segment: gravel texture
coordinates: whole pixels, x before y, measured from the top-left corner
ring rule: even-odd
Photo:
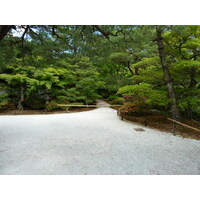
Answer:
[[[116,174],[120,175],[125,174],[129,175],[134,174],[142,175],[157,174],[200,174],[200,141],[192,139],[183,138],[167,133],[154,130],[129,122],[120,120],[116,113],[116,110],[109,108],[99,108],[89,111],[77,113],[42,115],[27,115],[5,116],[0,116],[0,174],[36,174],[61,174],[83,175],[86,174],[100,175],[107,174],[109,175]],[[142,128],[146,131],[136,131],[135,128]],[[104,102],[99,102],[99,104],[104,104]]]

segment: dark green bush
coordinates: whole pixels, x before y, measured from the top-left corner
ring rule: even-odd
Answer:
[[[111,95],[108,97],[108,101],[113,101],[115,99],[120,98],[116,95]]]
[[[36,98],[38,99],[36,99],[32,98],[34,99],[29,99],[25,102],[25,106],[32,109],[39,110],[44,109],[45,108],[45,104],[44,100],[40,99]]]

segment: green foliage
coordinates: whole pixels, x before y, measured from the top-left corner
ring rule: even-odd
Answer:
[[[118,94],[125,96],[137,95],[148,96],[150,95],[152,90],[149,84],[146,84],[142,83],[144,84],[135,85],[131,85],[125,86],[119,89],[117,93]]]
[[[125,101],[124,98],[121,98],[119,97],[111,101],[111,104],[114,105],[123,105]]]
[[[8,94],[4,93],[5,94],[0,94],[0,109],[2,109],[6,106],[4,105],[7,105],[8,101],[7,102]]]
[[[126,65],[129,61],[130,63],[131,58],[127,53],[117,52],[113,53],[112,53],[110,57],[110,60],[115,63],[120,64],[125,64]]]
[[[184,71],[181,73],[190,73],[192,69],[193,70],[197,70],[200,74],[199,70],[200,68],[200,61],[196,60],[180,60],[178,61],[172,65],[173,67],[173,71],[175,71],[179,72]]]
[[[0,74],[0,79],[5,80],[10,86],[10,84],[17,85],[23,84],[27,85],[31,85],[37,82],[36,80],[30,78],[25,75],[19,74],[12,75],[8,74]]]
[[[61,108],[57,105],[58,103],[56,101],[53,101],[49,102],[46,106],[46,110],[49,111],[55,110],[59,108]]]
[[[119,109],[119,111],[124,114],[131,115],[133,115],[137,113],[143,113],[146,108],[146,98],[142,97],[143,96],[134,95],[132,96],[126,96],[125,99],[126,97],[126,101]]]
[[[120,97],[117,96],[119,95],[114,94],[116,95],[110,95],[108,99],[110,101],[114,100]]]
[[[30,25],[23,42],[20,37],[13,37],[11,32],[1,41],[0,50],[0,79],[2,90],[7,91],[5,95],[0,94],[0,102],[1,108],[7,105],[17,105],[21,102],[26,108],[37,109],[43,109],[48,106],[52,109],[57,109],[55,105],[57,103],[68,104],[74,103],[87,104],[92,103],[99,98],[105,98],[118,104],[124,101],[117,95],[126,96],[136,96],[144,98],[147,108],[155,108],[168,113],[171,102],[168,95],[167,86],[163,71],[158,54],[157,44],[155,40],[156,32],[155,26],[138,25],[97,26],[83,25],[68,25],[54,26],[54,34],[53,34],[51,25],[43,26]],[[163,33],[164,50],[166,55],[167,66],[170,72],[179,109],[183,115],[195,113],[197,117],[199,112],[200,86],[200,26],[187,25],[183,26],[172,25],[174,26],[161,26]],[[129,109],[133,109],[134,105],[127,105]],[[130,104],[134,102],[125,102]]]
[[[167,95],[165,91],[161,91],[153,89],[149,84],[146,84],[142,83],[144,84],[134,85],[126,86],[119,89],[117,94],[119,94],[123,96],[133,96],[133,95],[138,97],[143,96],[141,97],[146,98],[146,103],[151,106],[167,106],[169,103],[169,99],[168,101]]]
[[[4,81],[10,87],[11,85],[15,87],[19,94],[21,86],[25,87],[25,92],[26,98],[24,104],[25,105],[34,109],[41,109],[44,105],[44,100],[48,103],[47,96],[51,99],[61,103],[76,102],[90,103],[95,102],[96,98],[100,98],[100,94],[97,94],[97,90],[104,87],[104,82],[99,80],[99,73],[95,69],[87,56],[78,58],[68,59],[68,61],[61,62],[61,58],[60,61],[59,67],[55,66],[39,68],[37,69],[31,66],[13,66],[9,67],[11,73],[0,74],[0,79]],[[31,104],[31,97],[33,102],[31,106]],[[17,97],[19,102],[19,96],[18,97]],[[39,104],[37,107],[37,103]]]
[[[27,98],[25,104],[26,107],[32,109],[37,110],[41,110],[45,108],[45,103],[42,97],[38,97],[38,96],[35,92],[34,94]]]
[[[156,66],[160,65],[160,61],[158,56],[153,56],[155,57],[145,58],[144,58],[140,61],[136,63],[132,64],[132,67],[141,66],[139,67],[143,67]]]

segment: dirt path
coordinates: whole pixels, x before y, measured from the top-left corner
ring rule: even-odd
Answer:
[[[134,130],[140,126],[128,122],[122,121],[116,114],[116,110],[109,108],[98,108],[93,110],[84,112],[76,113],[44,115],[30,115],[0,116],[0,174],[200,174],[200,141],[178,137],[170,134],[142,127],[145,131],[138,131]]]

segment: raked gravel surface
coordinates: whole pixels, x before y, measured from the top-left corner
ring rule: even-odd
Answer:
[[[147,175],[156,174],[165,175],[200,174],[200,141],[192,139],[182,138],[171,134],[140,126],[136,124],[126,121],[121,121],[117,115],[116,110],[109,108],[98,108],[93,110],[77,113],[54,114],[44,115],[21,115],[7,116],[9,115],[0,116],[0,174],[43,175],[47,174],[70,175],[82,175],[86,174],[91,175]],[[146,131],[138,132],[133,128],[142,128]],[[101,101],[100,104],[105,104]]]

